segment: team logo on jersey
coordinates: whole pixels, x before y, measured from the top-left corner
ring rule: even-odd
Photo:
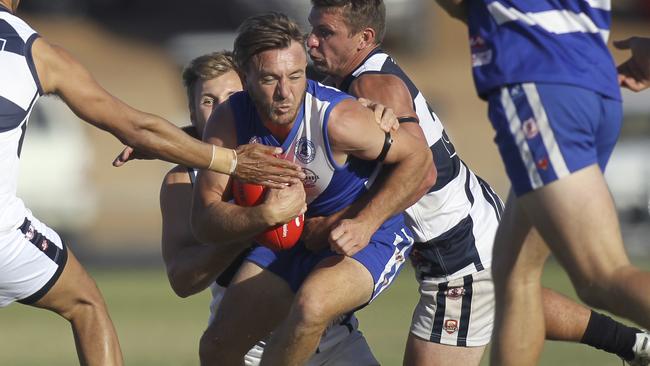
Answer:
[[[35,229],[34,229],[33,225],[30,224],[28,228],[26,233],[25,234],[25,238],[29,241],[31,241],[34,237],[35,233]]]
[[[443,328],[448,334],[452,334],[456,332],[458,329],[458,321],[453,319],[448,319],[446,320],[445,320]]]
[[[49,245],[49,244],[48,240],[44,238],[41,243],[40,246],[40,247],[42,251],[46,251],[48,249]]]
[[[482,66],[491,63],[493,58],[493,52],[483,38],[479,36],[471,36],[470,39],[470,46],[471,52],[472,66],[475,67]]]
[[[534,118],[531,117],[525,121],[524,121],[522,125],[522,129],[526,138],[528,139],[532,139],[538,135],[539,133],[539,129],[537,124]]]
[[[543,170],[547,170],[549,166],[549,162],[548,158],[542,158],[544,159],[539,159],[536,164],[538,168],[539,169]]]
[[[315,159],[316,151],[314,144],[310,140],[305,137],[301,137],[297,142],[295,150],[295,154],[299,161],[305,164],[307,164],[311,162]]]
[[[315,172],[311,170],[306,168],[302,168],[303,172],[306,176],[306,177],[303,182],[304,187],[307,188],[313,188],[316,184],[316,183],[319,178],[319,177]]]
[[[401,253],[397,253],[399,254],[396,254],[395,259],[397,263],[401,263],[404,262],[405,258],[404,257]]]
[[[464,295],[466,291],[465,288],[461,287],[451,287],[447,289],[444,293],[447,298],[451,300],[456,300],[460,299]]]

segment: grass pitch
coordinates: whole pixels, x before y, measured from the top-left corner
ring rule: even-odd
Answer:
[[[111,271],[90,269],[105,297],[120,338],[126,364],[136,366],[161,365],[198,365],[198,340],[207,320],[209,295],[205,292],[187,299],[180,299],[173,294],[161,269],[127,270]],[[52,313],[16,304],[0,311],[0,365],[17,366],[47,365],[52,366],[78,364],[71,332],[67,322]],[[412,310],[417,300],[417,286],[410,266],[402,273],[393,286],[370,306],[359,313],[361,328],[382,365],[400,365]],[[616,357],[583,345],[547,342],[540,365],[588,365],[592,366],[621,365],[621,361]],[[565,273],[555,263],[549,263],[544,276],[544,284],[575,298]],[[650,262],[645,262],[643,268],[650,268]],[[482,363],[487,366],[487,356]]]

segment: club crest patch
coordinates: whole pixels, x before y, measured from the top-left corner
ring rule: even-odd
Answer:
[[[311,163],[315,158],[316,153],[315,144],[305,137],[301,137],[297,142],[295,150],[295,154],[298,160],[305,164]]]

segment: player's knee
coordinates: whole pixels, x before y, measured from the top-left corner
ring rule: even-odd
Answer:
[[[293,316],[296,320],[303,328],[317,330],[322,328],[324,330],[334,316],[331,312],[331,310],[321,298],[317,296],[299,296],[294,303],[291,316]]]
[[[96,287],[94,291],[83,292],[72,298],[68,305],[60,310],[60,315],[69,321],[84,320],[93,321],[98,318],[107,316],[107,309],[104,300]]]

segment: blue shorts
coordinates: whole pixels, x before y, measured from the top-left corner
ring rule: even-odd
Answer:
[[[403,216],[399,215],[389,220],[374,234],[366,247],[352,256],[368,270],[372,276],[374,285],[371,301],[393,282],[399,273],[409,254],[413,243],[412,235],[404,223]],[[317,264],[326,258],[339,255],[328,248],[317,252],[311,251],[305,247],[303,243],[299,242],[292,248],[288,250],[275,252],[266,247],[260,246],[253,249],[246,259],[272,272],[286,281],[295,294]]]
[[[590,90],[568,85],[533,83],[525,83],[506,86],[488,95],[489,117],[496,132],[495,141],[498,146],[516,196],[520,196],[571,174],[583,168],[597,163],[603,172],[608,161],[620,132],[622,116],[622,106],[620,101],[608,98]]]

